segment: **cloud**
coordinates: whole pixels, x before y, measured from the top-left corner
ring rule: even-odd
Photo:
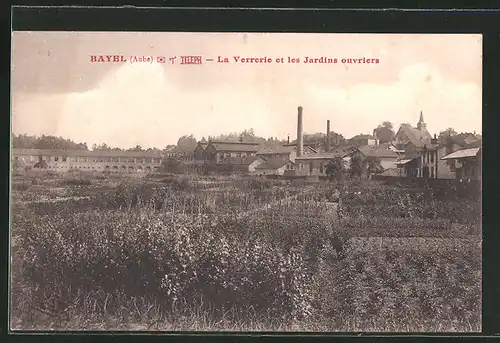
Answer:
[[[312,85],[308,88],[316,107],[328,109],[337,114],[332,117],[332,129],[338,128],[340,132],[352,136],[358,133],[368,133],[383,120],[389,120],[397,125],[404,122],[408,122],[415,125],[418,120],[420,111],[423,111],[425,120],[432,134],[452,125],[457,131],[481,131],[481,89],[473,83],[462,83],[444,80],[437,70],[424,63],[419,63],[402,68],[397,81],[384,85],[365,83],[346,88],[322,88]],[[321,126],[321,122],[327,119],[328,114],[324,114],[314,118],[317,127]]]
[[[330,120],[332,129],[348,137],[361,133],[369,133],[383,121],[388,120],[397,125],[405,121],[415,125],[422,110],[431,134],[452,126],[458,131],[481,131],[481,44],[473,37],[462,35],[316,35],[278,34],[238,34],[94,33],[48,33],[32,34],[18,33],[13,53],[13,132],[18,133],[58,135],[89,143],[104,143],[125,148],[136,145],[161,147],[174,143],[182,134],[193,134],[198,138],[252,128],[261,136],[295,137],[297,105],[304,106],[304,130],[308,132],[325,132],[326,120]],[[187,66],[164,64],[126,64],[122,65],[90,64],[88,55],[108,53],[130,55],[172,55],[197,54],[208,56],[289,56],[302,57],[338,56],[355,57],[372,55],[380,57],[380,64],[353,65],[275,64],[267,65],[223,64],[206,64],[202,66]]]

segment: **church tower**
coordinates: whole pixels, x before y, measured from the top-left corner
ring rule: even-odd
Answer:
[[[422,111],[421,110],[419,122],[417,124],[417,129],[420,131],[426,131],[426,123],[424,122],[423,115]]]

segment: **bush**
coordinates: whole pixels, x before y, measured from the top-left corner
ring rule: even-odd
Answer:
[[[71,179],[64,180],[66,185],[79,186],[88,186],[92,184],[92,182],[90,179],[73,178]]]

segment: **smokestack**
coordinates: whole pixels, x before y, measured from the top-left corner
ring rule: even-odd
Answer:
[[[303,128],[302,113],[303,109],[302,106],[298,106],[298,114],[297,133],[297,156],[299,156],[303,155]]]
[[[290,144],[290,137],[288,134],[287,140],[287,144]]]
[[[327,127],[326,138],[325,151],[329,152],[330,142],[330,120],[327,120]]]

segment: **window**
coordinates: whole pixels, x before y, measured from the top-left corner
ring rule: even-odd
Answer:
[[[59,161],[59,157],[55,156],[57,157],[54,157],[54,161],[57,161],[55,162]]]
[[[323,164],[324,163],[321,163],[320,166],[320,173],[323,173],[323,167],[324,169]]]
[[[67,161],[67,157],[62,157],[62,161],[65,162]]]
[[[238,154],[237,152],[237,157],[242,157],[242,153],[240,151]]]
[[[432,152],[431,155],[431,163],[434,163],[434,152]]]
[[[431,167],[431,178],[434,178],[434,167]]]

